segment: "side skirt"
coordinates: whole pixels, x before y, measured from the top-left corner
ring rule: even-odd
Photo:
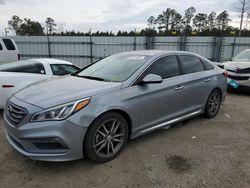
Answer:
[[[193,112],[189,114],[176,118],[166,122],[164,122],[160,124],[156,125],[152,127],[150,127],[141,131],[134,136],[133,138],[135,138],[142,135],[147,133],[150,132],[151,132],[157,129],[164,128],[164,127],[169,128],[171,125],[176,123],[190,118],[198,115],[202,113],[202,110],[198,110],[198,111]]]

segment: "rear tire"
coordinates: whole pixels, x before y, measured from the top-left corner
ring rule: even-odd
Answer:
[[[206,118],[212,118],[216,116],[220,108],[222,100],[222,96],[220,91],[217,89],[216,89],[212,91],[208,98],[205,108],[205,112],[204,114]]]
[[[109,112],[102,115],[95,120],[90,127],[87,133],[84,146],[85,155],[91,160],[100,163],[104,163],[109,161],[115,158],[119,155],[128,139],[128,125],[126,121],[123,116],[118,113],[114,112]]]

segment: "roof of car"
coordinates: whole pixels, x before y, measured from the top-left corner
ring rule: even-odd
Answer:
[[[133,55],[131,54],[138,55],[153,56],[157,55],[168,54],[176,53],[177,54],[192,54],[191,52],[171,50],[140,50],[136,51],[123,52],[120,54],[129,54]]]
[[[31,60],[37,61],[43,63],[45,62],[49,64],[67,64],[72,65],[72,63],[64,60],[55,59],[49,58],[36,58],[38,59],[33,59]]]

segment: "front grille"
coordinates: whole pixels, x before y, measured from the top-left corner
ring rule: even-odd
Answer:
[[[244,74],[250,74],[250,68],[246,68],[244,69],[237,69],[237,73],[244,73],[242,74],[246,73]]]
[[[250,68],[240,69],[238,68],[234,70],[230,69],[226,69],[230,72],[232,72],[240,74],[250,74]]]
[[[228,75],[228,77],[234,80],[249,80],[250,77],[245,76],[241,77],[243,76],[239,77],[241,76],[236,76]]]
[[[27,113],[26,109],[13,104],[14,103],[9,102],[7,103],[6,112],[6,117],[10,122],[12,125],[17,126],[24,118],[27,114]]]

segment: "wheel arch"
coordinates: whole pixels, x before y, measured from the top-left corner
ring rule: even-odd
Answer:
[[[222,91],[220,87],[216,87],[209,93],[211,94],[214,90],[218,90],[220,93],[222,97]]]
[[[101,116],[107,113],[114,112],[119,114],[123,117],[124,117],[128,125],[128,140],[130,139],[132,132],[132,120],[128,113],[123,110],[119,109],[112,109],[108,110],[100,114],[91,122],[89,127],[88,127],[83,140],[83,145],[82,145],[84,157],[86,155],[85,152],[85,151],[84,147],[86,138],[86,134],[88,134],[88,132],[94,121]]]

